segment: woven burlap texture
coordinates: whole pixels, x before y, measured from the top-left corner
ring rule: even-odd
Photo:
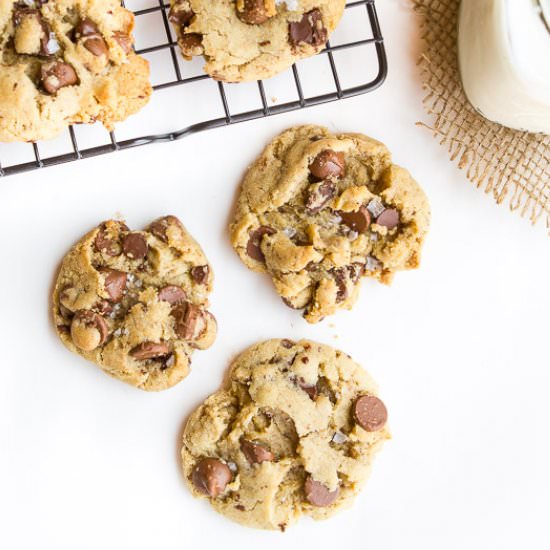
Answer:
[[[458,67],[457,46],[457,23],[460,0],[412,0],[416,12],[420,15],[422,28],[421,33],[426,48],[419,61],[423,85],[426,91],[423,103],[428,114],[433,116],[432,124],[418,123],[430,129],[443,145],[447,147],[452,161],[456,161],[461,169],[465,170],[469,180],[487,193],[491,193],[499,204],[507,202],[512,210],[529,217],[533,224],[542,219],[550,231],[550,136],[511,130],[489,121],[476,112],[468,101],[463,91]]]

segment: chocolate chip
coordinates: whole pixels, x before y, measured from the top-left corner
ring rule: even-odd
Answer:
[[[126,54],[130,53],[132,50],[132,38],[126,33],[119,31],[115,31],[112,36],[113,38],[119,45]]]
[[[187,33],[180,37],[179,42],[183,52],[185,55],[190,56],[200,55],[203,51],[202,42],[203,36],[198,33]]]
[[[180,221],[177,217],[170,215],[163,217],[158,219],[151,223],[147,229],[151,233],[156,237],[167,244],[168,241],[167,231],[170,226],[175,225],[182,231],[183,227]]]
[[[212,458],[205,458],[198,463],[192,473],[192,480],[194,485],[199,492],[214,498],[223,493],[226,487],[231,481],[233,476],[228,466],[218,459]]]
[[[97,26],[91,19],[86,17],[77,24],[74,29],[74,39],[77,40],[83,37],[98,34],[99,30]]]
[[[173,4],[169,12],[169,21],[183,29],[187,27],[191,22],[195,14],[190,8],[186,7],[180,10],[180,6],[184,4],[184,1],[181,0]],[[189,5],[187,1],[185,0],[185,4]]]
[[[286,339],[282,339],[281,342],[281,346],[287,349],[291,349],[294,345],[294,343],[292,340]]]
[[[94,243],[95,248],[97,252],[104,252],[109,255],[114,256],[118,255],[117,252],[117,248],[115,243],[108,237],[104,225],[97,234]]]
[[[336,302],[339,303],[343,302],[348,296],[348,291],[346,282],[348,278],[348,270],[345,268],[337,268],[332,270],[332,274],[336,283],[338,289],[336,297]]]
[[[167,302],[172,305],[175,305],[186,301],[187,296],[184,290],[180,287],[172,285],[170,285],[162,288],[158,293],[158,300]]]
[[[196,266],[191,269],[191,276],[196,283],[201,285],[206,283],[208,279],[209,273],[209,268],[208,264],[203,266]]]
[[[134,347],[129,353],[132,357],[139,361],[143,361],[151,359],[155,359],[167,356],[170,352],[169,346],[165,343],[146,342],[142,342],[142,343]]]
[[[59,61],[52,61],[41,66],[41,81],[44,89],[48,94],[55,95],[61,88],[77,84],[78,78],[74,69],[70,64]]]
[[[342,222],[347,226],[353,231],[360,233],[364,232],[370,225],[371,221],[371,217],[369,212],[366,207],[360,207],[359,210],[352,212],[344,212],[340,211],[338,213],[342,219]]]
[[[383,211],[376,219],[376,223],[389,229],[393,229],[399,224],[400,220],[400,216],[397,210],[392,208],[388,208]]]
[[[78,310],[73,317],[71,324],[71,336],[74,344],[79,348],[85,351],[92,351],[103,344],[106,340],[108,335],[108,327],[104,318],[99,314],[90,310]]]
[[[123,237],[122,242],[122,249],[124,254],[129,258],[135,260],[141,260],[146,257],[148,250],[148,246],[147,242],[145,238],[142,234],[138,233],[129,233]]]
[[[94,241],[94,246],[97,252],[104,253],[110,256],[117,256],[121,254],[121,250],[119,244],[110,237],[107,229],[107,225],[104,223],[99,226],[99,230]],[[119,227],[119,231],[129,231],[128,227],[123,222],[116,222]]]
[[[313,9],[303,15],[300,21],[289,23],[289,42],[293,47],[297,47],[303,43],[311,45],[316,48],[326,43],[328,36],[327,31],[322,22],[322,15],[319,9]]]
[[[111,300],[116,303],[122,299],[127,283],[127,274],[124,272],[108,268],[100,268],[99,271],[105,276],[104,285],[106,292],[108,293]]]
[[[250,464],[257,464],[261,463],[265,461],[269,462],[273,461],[275,457],[273,453],[263,445],[244,439],[241,439],[241,443],[240,446],[241,450]]]
[[[151,223],[147,230],[160,240],[167,243],[167,237],[166,232],[168,224],[165,218],[160,219],[155,221],[156,222]]]
[[[254,230],[249,233],[249,240],[247,246],[247,252],[248,256],[257,261],[264,263],[265,261],[265,257],[261,249],[261,244],[262,240],[265,235],[272,235],[276,233],[276,231],[270,227],[266,226],[261,226]]]
[[[309,476],[305,482],[304,489],[306,498],[311,505],[318,507],[325,507],[330,505],[335,502],[339,495],[339,488],[336,488],[334,491],[330,491],[326,486],[310,477]]]
[[[357,423],[364,429],[369,432],[377,431],[383,428],[387,421],[387,410],[383,402],[375,396],[369,395],[363,395],[356,400],[353,406],[353,416]]]
[[[307,384],[304,379],[300,377],[296,381],[297,385],[306,393],[307,393],[310,398],[310,399],[314,400],[316,399],[318,395],[318,391],[317,386],[316,384],[312,385],[311,384]]]
[[[83,40],[83,46],[95,56],[99,57],[108,53],[108,48],[106,43],[102,36],[98,35],[96,36],[88,37]]]
[[[308,191],[308,195],[306,201],[306,208],[311,213],[317,213],[327,204],[334,195],[336,191],[336,186],[331,181],[322,181],[324,182],[315,183],[309,186]]]
[[[94,55],[98,57],[108,53],[108,47],[96,24],[89,18],[85,18],[77,24],[74,30],[74,34],[73,36],[74,40],[78,40],[82,39],[83,46]]]
[[[309,169],[312,175],[319,180],[336,179],[343,177],[345,168],[344,153],[328,149],[321,152],[313,161],[310,165]]]
[[[207,326],[206,316],[204,311],[199,307],[191,303],[186,302],[173,308],[172,313],[175,323],[174,327],[175,331],[179,337],[185,340],[192,341],[200,337],[204,332]]]
[[[241,21],[247,24],[256,25],[263,23],[272,17],[276,13],[275,10],[269,10],[268,7],[270,0],[243,0],[241,9],[237,8],[237,15]]]

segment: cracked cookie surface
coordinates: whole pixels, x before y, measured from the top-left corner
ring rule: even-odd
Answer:
[[[53,313],[57,333],[67,348],[100,366],[108,374],[141,389],[153,391],[166,389],[178,383],[189,374],[192,353],[196,349],[207,349],[215,340],[217,329],[215,317],[206,309],[213,282],[213,272],[201,248],[175,216],[168,216],[155,220],[144,231],[131,231],[123,222],[112,220],[103,223],[83,237],[64,258],[53,293]]]
[[[273,140],[248,170],[243,181],[230,231],[233,246],[247,267],[255,271],[268,273],[285,304],[294,309],[303,309],[305,319],[312,324],[341,309],[351,309],[357,298],[362,277],[370,277],[389,285],[396,271],[418,268],[422,245],[430,224],[430,211],[428,201],[423,191],[406,170],[392,164],[390,152],[382,143],[360,134],[332,134],[325,128],[317,126],[300,126],[286,131]]]
[[[268,78],[284,70],[300,59],[314,55],[324,48],[330,34],[336,27],[342,16],[345,6],[345,0],[221,0],[214,2],[207,0],[171,0],[170,19],[176,31],[180,47],[185,58],[202,55],[205,59],[205,71],[216,79],[228,82],[248,81]]]
[[[134,24],[134,14],[121,7],[119,0],[0,0],[0,142],[33,141],[52,138],[70,124],[100,121],[111,131],[115,123],[123,120],[143,107],[147,102],[152,91],[149,79],[149,67],[147,61],[135,54],[132,48],[133,39],[131,34]]]
[[[194,496],[208,498],[215,509],[236,522],[256,528],[284,530],[303,514],[322,520],[350,505],[368,478],[373,458],[390,434],[386,426],[387,412],[383,402],[378,398],[375,384],[366,372],[347,355],[328,346],[305,340],[297,342],[276,339],[263,342],[251,347],[233,361],[225,387],[211,396],[191,415],[184,430],[182,456],[185,479]]]

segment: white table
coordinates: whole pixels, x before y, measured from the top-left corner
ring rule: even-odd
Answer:
[[[422,89],[415,63],[420,50],[417,25],[404,0],[378,1],[390,62],[390,76],[382,88],[368,96],[194,136],[177,143],[148,147],[2,180],[0,184],[1,315],[0,456],[0,547],[7,549],[214,549],[345,548],[448,550],[470,548],[549,548],[550,445],[548,435],[550,367],[548,336],[550,249],[544,227],[534,228],[472,187],[429,133],[414,123],[426,119],[421,107]],[[307,337],[343,348],[375,376],[390,410],[393,437],[376,461],[371,481],[352,509],[320,524],[306,519],[283,535],[244,529],[216,514],[204,501],[194,501],[183,484],[178,457],[180,435],[185,418],[208,394],[218,388],[229,361],[245,347],[261,339],[276,337]],[[289,126],[307,122],[320,122],[336,130],[362,131],[388,143],[396,162],[406,166],[423,185],[432,201],[433,223],[420,270],[398,275],[391,289],[367,282],[353,313],[344,312],[317,326],[308,326],[297,314],[281,305],[268,280],[245,269],[231,249],[226,232],[230,209],[242,172],[271,137]],[[116,381],[64,349],[55,336],[48,315],[48,299],[57,265],[70,245],[99,221],[121,213],[136,228],[167,212],[178,214],[203,246],[218,275],[211,306],[219,321],[219,337],[213,349],[195,355],[191,376],[178,386],[161,394],[146,394]]]

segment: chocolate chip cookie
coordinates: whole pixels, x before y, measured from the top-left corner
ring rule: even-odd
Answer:
[[[175,216],[167,216],[153,221],[144,231],[131,231],[123,222],[112,220],[103,223],[83,237],[64,258],[53,294],[53,312],[57,333],[67,348],[100,366],[107,373],[138,388],[153,391],[169,388],[188,376],[193,350],[209,348],[215,340],[217,329],[216,318],[206,309],[213,282],[212,270],[201,248]]]
[[[392,164],[390,152],[382,143],[360,134],[332,134],[325,127],[303,126],[290,129],[276,138],[249,169],[243,182],[234,219],[230,227],[232,244],[244,263],[252,270],[269,274],[285,304],[294,309],[303,310],[305,319],[312,324],[342,308],[350,309],[357,299],[361,279],[368,276],[389,285],[395,272],[418,267],[422,245],[430,224],[429,204],[423,191],[406,170]]]
[[[52,138],[70,124],[100,121],[111,131],[115,123],[136,112],[146,104],[151,93],[148,62],[134,53],[132,46],[133,14],[120,6],[119,0],[1,0],[0,5],[0,142],[31,141]]]
[[[251,347],[233,361],[226,386],[211,396],[192,414],[184,430],[182,454],[184,475],[194,496],[207,498],[217,511],[242,524],[256,528],[284,530],[302,515],[324,520],[352,503],[368,477],[373,457],[389,436],[386,407],[377,395],[376,386],[366,372],[347,355],[328,346],[309,341],[270,340]]]
[[[217,80],[236,82],[268,78],[284,70],[300,59],[314,55],[323,49],[331,33],[336,27],[342,16],[346,0],[219,0],[215,2],[208,0],[171,0],[170,19],[174,26],[184,58],[203,55],[205,59],[205,71]]]

